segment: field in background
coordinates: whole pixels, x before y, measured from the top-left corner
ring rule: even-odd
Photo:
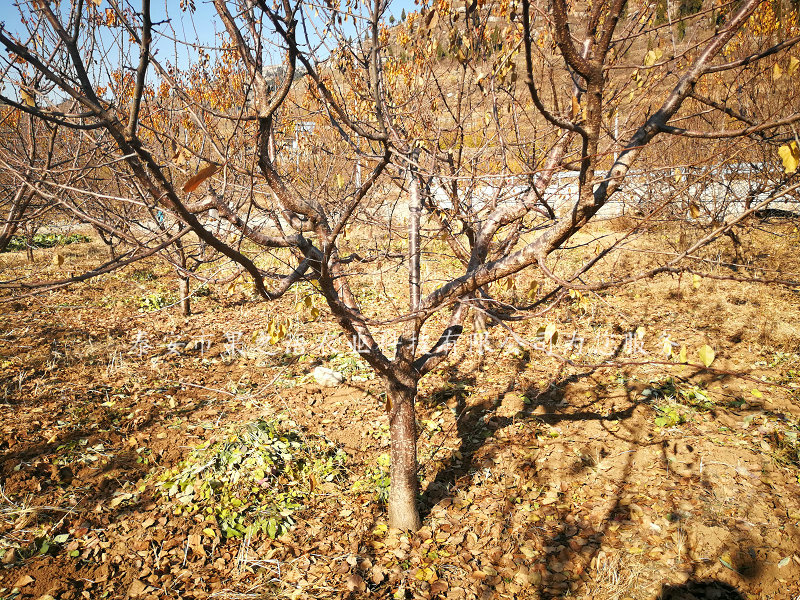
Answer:
[[[467,331],[450,361],[423,381],[418,399],[424,527],[415,537],[386,530],[389,436],[382,389],[336,327],[310,283],[273,305],[252,301],[246,285],[194,287],[193,316],[180,317],[176,279],[168,267],[156,259],[57,293],[4,299],[0,311],[0,598],[333,598],[351,597],[649,599],[663,597],[796,598],[800,593],[800,297],[797,290],[734,281],[664,276],[600,294],[574,293],[546,316],[513,325],[516,337],[500,324],[481,332]],[[791,222],[763,232],[755,219],[740,248],[724,238],[708,261],[761,264],[782,273],[798,273],[797,234]],[[96,241],[36,250],[32,266],[21,251],[0,254],[0,276],[7,280],[29,268],[59,277],[105,255],[106,248]],[[702,233],[653,228],[605,267],[608,272],[633,272],[647,265],[652,252],[684,246]],[[405,291],[384,286],[379,270],[369,267],[355,293],[374,315],[388,314]],[[544,283],[525,275],[492,289],[498,298],[536,297]],[[341,371],[345,384],[322,389],[311,374],[318,365]],[[584,247],[554,255],[559,265],[580,264],[594,249]],[[609,219],[590,232],[595,236],[625,232],[629,224]],[[447,264],[433,261],[423,273],[432,282]],[[697,350],[706,345],[715,351],[708,369]]]

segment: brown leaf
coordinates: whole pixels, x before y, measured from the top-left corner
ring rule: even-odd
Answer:
[[[375,565],[371,570],[370,574],[370,578],[373,584],[377,585],[383,582],[385,575],[385,570],[379,565]]]
[[[35,581],[31,576],[27,575],[23,575],[16,581],[13,587],[17,588],[21,588],[31,584]]]
[[[357,591],[363,592],[366,588],[366,584],[361,576],[357,574],[352,574],[347,578],[346,583],[348,590],[352,592]]]
[[[138,579],[133,581],[128,591],[128,597],[137,597],[141,595],[146,591],[147,585],[141,580]]]
[[[430,591],[431,595],[440,594],[446,592],[448,588],[448,583],[440,579],[430,584]]]
[[[179,166],[185,165],[193,156],[190,150],[184,147],[180,147],[182,148],[176,150],[172,157],[172,162]]]
[[[196,175],[191,178],[184,184],[183,189],[184,192],[189,193],[196,189],[207,179],[214,175],[219,168],[217,165],[208,165],[199,171]]]

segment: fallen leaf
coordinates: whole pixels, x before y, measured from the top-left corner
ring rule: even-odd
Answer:
[[[719,557],[720,563],[727,568],[732,571],[736,571],[732,564],[732,560],[729,553],[725,553]]]
[[[441,594],[447,591],[449,586],[444,580],[438,580],[430,584],[430,591],[431,595]]]
[[[141,595],[146,591],[147,585],[142,581],[138,579],[133,581],[128,591],[128,597],[136,597]]]
[[[23,575],[16,581],[13,587],[20,588],[24,587],[31,584],[35,581],[31,576],[27,575]]]
[[[346,581],[346,586],[350,592],[357,591],[361,592],[365,591],[366,587],[366,583],[360,575],[354,573],[349,576]]]

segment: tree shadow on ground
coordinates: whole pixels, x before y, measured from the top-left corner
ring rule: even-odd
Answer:
[[[565,407],[565,390],[568,385],[593,376],[597,369],[590,369],[581,373],[565,376],[560,372],[560,378],[550,382],[545,390],[531,389],[519,390],[522,395],[530,400],[527,406],[512,416],[501,417],[494,415],[487,419],[484,415],[498,407],[502,398],[487,398],[477,403],[467,404],[467,394],[462,393],[442,394],[437,402],[444,402],[451,397],[455,397],[456,403],[454,410],[456,417],[457,435],[460,441],[460,447],[447,458],[434,479],[422,493],[422,506],[421,515],[423,519],[428,516],[433,506],[443,499],[452,495],[452,490],[457,481],[468,474],[475,468],[472,458],[485,444],[487,439],[496,433],[516,423],[534,420],[553,425],[561,421],[586,421],[590,420],[607,421],[621,421],[630,417],[636,405],[632,398],[628,408],[605,415],[590,410],[568,413],[560,411]],[[520,359],[515,362],[514,372],[509,378],[511,382],[504,393],[513,391],[515,379],[526,369],[526,360]],[[458,374],[456,368],[452,367],[445,373],[459,382],[474,385],[477,380],[474,376],[465,377]]]
[[[547,508],[558,525],[545,528],[533,522],[525,534],[527,539],[533,539],[542,551],[536,561],[528,561],[531,569],[537,568],[539,575],[533,578],[539,598],[545,599],[565,597],[588,581],[586,577],[591,568],[597,570],[604,558],[601,548],[609,532],[634,519],[629,504],[623,500],[637,460],[637,451],[650,446],[660,446],[665,465],[669,465],[663,441],[646,437],[645,428],[637,427],[635,420],[618,432],[610,423],[622,424],[631,419],[640,405],[649,403],[634,386],[626,384],[620,403],[614,402],[611,410],[598,410],[592,399],[584,403],[581,398],[566,399],[568,385],[594,378],[597,370],[605,367],[589,368],[579,373],[567,374],[563,366],[546,388],[515,390],[515,382],[526,365],[524,360],[518,360],[508,377],[511,382],[505,392],[518,391],[525,395],[526,406],[510,416],[485,415],[500,405],[500,399],[487,398],[468,405],[466,394],[456,395],[457,431],[460,443],[457,451],[451,453],[423,493],[422,514],[425,519],[440,501],[454,496],[458,488],[473,485],[471,476],[480,468],[476,460],[487,441],[496,446],[496,434],[506,428],[522,423],[534,423],[552,426],[565,422],[596,422],[608,433],[628,446],[627,456],[620,474],[614,477],[600,476],[605,479],[606,499],[601,520],[592,524],[581,511]],[[664,585],[659,598],[666,600],[691,600],[705,598],[740,600],[743,596],[730,585],[716,581],[695,579],[696,573],[692,567],[687,583]],[[533,479],[541,489],[551,488],[559,483],[544,471],[538,472],[534,464],[525,477]],[[574,474],[597,466],[592,457],[582,457],[573,467]],[[476,557],[476,567],[491,566],[498,572],[503,569],[503,565],[489,557]],[[551,571],[547,567],[551,564],[561,565],[579,563],[585,566],[571,573],[564,570]],[[449,375],[461,381],[466,378],[452,367]],[[539,449],[541,445],[533,441],[531,449]],[[679,515],[678,506],[673,506],[673,514]],[[514,511],[514,505],[508,503],[507,510]],[[602,390],[602,383],[597,381],[597,388]],[[680,476],[672,474],[678,484]],[[607,400],[613,396],[602,394]],[[699,476],[698,484],[704,483]]]
[[[663,586],[657,600],[745,600],[743,595],[733,587],[725,583],[714,580],[690,580],[685,583],[678,585],[667,585]]]

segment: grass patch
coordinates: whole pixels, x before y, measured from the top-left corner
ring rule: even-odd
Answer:
[[[35,234],[32,241],[32,247],[38,249],[49,248],[77,243],[84,243],[92,241],[88,236],[81,234],[54,234]],[[25,236],[12,236],[10,241],[4,252],[24,251],[27,247],[27,240]]]
[[[208,520],[214,520],[224,537],[240,537],[263,532],[272,538],[283,534],[293,526],[292,514],[303,507],[306,501],[318,487],[335,482],[342,477],[346,454],[324,437],[300,435],[299,425],[288,419],[277,417],[270,420],[261,420],[241,426],[223,441],[194,449],[186,460],[160,476],[158,485],[160,497],[172,499],[175,514],[201,514]]]

